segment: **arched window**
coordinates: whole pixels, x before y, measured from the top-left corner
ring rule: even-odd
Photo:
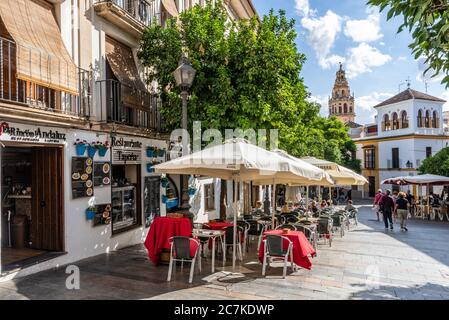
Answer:
[[[383,118],[383,125],[384,131],[388,131],[391,130],[391,126],[389,118],[389,115],[387,114],[385,114]]]
[[[439,126],[439,122],[438,115],[436,111],[433,111],[432,120],[432,128],[438,128]]]
[[[349,112],[348,111],[347,105],[348,104],[344,103],[344,112],[345,114]]]
[[[392,129],[395,130],[399,129],[399,125],[398,116],[396,112],[395,111],[392,115]]]
[[[346,95],[345,94],[345,90],[342,90],[342,96]]]
[[[349,107],[349,112],[352,113],[353,111],[352,106]]]
[[[417,122],[417,126],[420,128],[423,127],[422,111],[421,108],[418,112]]]
[[[428,109],[425,114],[425,126],[426,128],[430,128],[430,112]]]
[[[408,128],[408,124],[407,113],[404,109],[401,113],[401,128]]]
[[[340,104],[339,108],[339,112],[341,115],[342,111],[342,108]]]

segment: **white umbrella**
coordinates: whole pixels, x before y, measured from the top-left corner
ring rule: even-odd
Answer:
[[[297,183],[310,183],[311,180],[317,181],[321,181],[325,175],[321,169],[308,165],[301,166],[298,162],[293,161],[276,153],[268,151],[262,148],[256,146],[242,139],[233,139],[227,141],[223,144],[211,146],[205,149],[161,164],[155,166],[155,172],[170,174],[182,174],[201,175],[224,179],[225,180],[233,180],[237,182],[258,181],[269,181],[275,183],[278,181],[291,181]],[[235,268],[236,230],[234,227],[233,264]],[[234,209],[234,225],[237,226],[237,213]],[[234,199],[237,199],[236,191]]]

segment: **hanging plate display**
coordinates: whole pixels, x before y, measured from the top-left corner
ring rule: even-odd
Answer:
[[[110,165],[109,163],[105,163],[103,166],[103,173],[107,174],[108,172],[109,174],[110,169]]]

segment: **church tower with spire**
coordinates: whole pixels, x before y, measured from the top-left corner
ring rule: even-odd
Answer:
[[[342,65],[340,62],[340,67],[336,74],[336,78],[332,92],[332,95],[329,99],[329,117],[335,116],[343,122],[346,123],[350,122],[354,123],[355,118],[354,101],[354,94],[351,95],[350,88]]]

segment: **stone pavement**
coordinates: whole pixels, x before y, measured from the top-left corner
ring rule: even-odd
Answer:
[[[312,260],[313,266],[311,271],[301,269],[293,274],[289,268],[287,279],[282,279],[282,268],[278,267],[269,268],[266,279],[261,276],[261,267],[255,255],[248,254],[244,264],[240,265],[233,273],[217,268],[216,273],[211,276],[208,261],[203,265],[203,272],[200,277],[197,273],[192,284],[188,284],[188,263],[182,272],[178,266],[173,282],[166,283],[167,266],[155,267],[147,261],[145,248],[137,246],[83,260],[75,263],[80,269],[80,290],[67,290],[65,284],[67,276],[64,268],[44,272],[11,281],[0,283],[0,299],[449,299],[449,222],[409,221],[409,232],[400,232],[397,227],[394,231],[385,231],[382,222],[374,221],[374,215],[369,206],[360,207],[360,223],[342,238],[336,236],[331,246],[321,244],[318,249],[318,256]],[[220,266],[219,259],[216,266]]]

